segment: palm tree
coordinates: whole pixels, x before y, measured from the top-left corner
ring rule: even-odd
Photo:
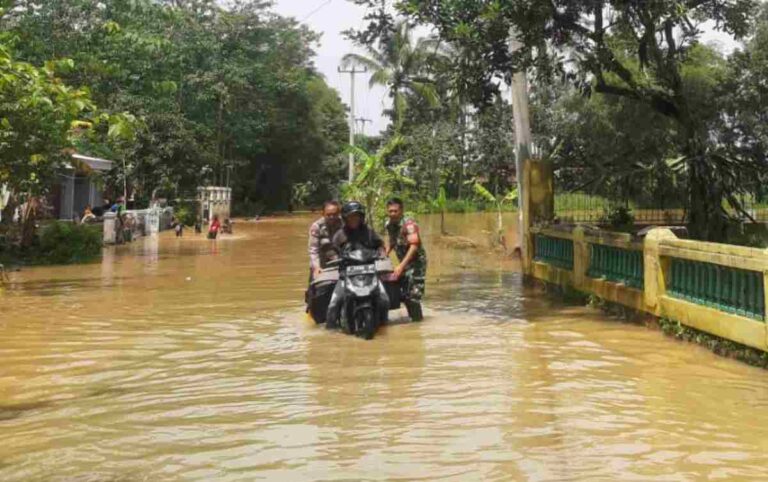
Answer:
[[[426,71],[431,59],[440,54],[439,43],[433,38],[422,38],[413,43],[410,26],[405,20],[394,25],[392,33],[380,41],[377,48],[365,44],[366,55],[351,53],[344,56],[341,65],[346,68],[355,65],[366,66],[371,73],[370,86],[379,85],[388,88],[390,96],[393,100],[393,120],[395,127],[395,132],[399,132],[402,125],[407,107],[406,94],[413,94],[423,97],[431,106],[436,107],[439,103],[438,95],[433,82]]]

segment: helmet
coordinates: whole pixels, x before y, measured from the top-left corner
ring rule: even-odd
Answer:
[[[345,220],[352,214],[357,213],[361,215],[364,221],[366,213],[365,208],[361,203],[355,201],[350,201],[345,203],[341,211],[342,218]]]

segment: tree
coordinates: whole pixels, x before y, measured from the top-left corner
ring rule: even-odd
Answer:
[[[387,87],[393,103],[392,120],[397,134],[401,130],[407,105],[407,94],[419,96],[433,107],[437,106],[439,101],[432,81],[427,74],[428,63],[439,51],[437,42],[430,38],[419,38],[414,45],[410,25],[406,22],[398,22],[379,40],[377,49],[371,44],[361,44],[367,52],[367,56],[353,53],[343,56],[342,65],[346,67],[355,64],[367,67],[371,73],[370,84]]]
[[[703,22],[712,21],[720,29],[739,37],[746,34],[757,3],[753,0],[685,0],[658,2],[615,0],[554,0],[543,2],[514,1],[496,2],[453,0],[401,0],[395,3],[398,10],[414,21],[435,26],[443,39],[462,45],[475,54],[475,60],[465,65],[469,77],[486,79],[496,75],[507,76],[515,70],[534,67],[540,75],[561,71],[585,90],[629,99],[645,105],[673,121],[677,134],[676,142],[688,177],[688,204],[691,230],[696,237],[713,240],[725,237],[727,221],[723,201],[734,203],[732,194],[742,189],[742,173],[759,168],[750,159],[727,157],[711,139],[711,119],[698,116],[704,106],[695,96],[705,86],[688,83],[683,66],[697,44]],[[380,16],[374,20],[365,35],[374,36],[389,23],[387,10],[378,10]],[[510,54],[507,44],[510,27],[515,29],[524,47],[514,55]],[[374,6],[374,0],[361,0],[357,2]],[[562,68],[567,61],[573,68]]]
[[[43,69],[15,60],[8,45],[0,44],[0,139],[0,184],[5,184],[10,193],[9,202],[3,214],[3,222],[9,222],[16,207],[23,201],[21,245],[26,247],[32,243],[40,197],[46,194],[57,178],[62,167],[69,159],[67,148],[72,146],[74,130],[91,125],[81,119],[94,108],[86,90],[69,87],[56,76],[57,69],[72,68],[72,61],[49,62]]]
[[[348,200],[357,200],[366,206],[369,218],[374,225],[384,220],[385,214],[383,205],[386,197],[401,190],[405,187],[413,185],[413,181],[404,174],[405,164],[394,166],[389,166],[387,160],[402,143],[402,137],[396,136],[391,139],[375,153],[371,154],[355,146],[349,148],[357,158],[360,168],[352,184],[346,186],[342,196]]]
[[[335,160],[345,147],[344,104],[312,66],[313,46],[320,37],[295,21],[273,14],[267,1],[239,0],[222,5],[214,0],[102,0],[16,0],[16,6],[0,23],[14,38],[21,58],[38,66],[50,58],[73,58],[75,67],[63,77],[69,84],[88,86],[94,102],[110,114],[130,112],[142,121],[134,143],[92,143],[80,145],[94,154],[126,160],[130,194],[141,204],[161,194],[171,197],[189,197],[198,185],[232,183],[235,208],[247,213],[266,208],[284,208],[291,200],[292,185],[320,178],[310,200],[326,195],[339,179]],[[122,168],[112,174],[110,184],[122,191]]]

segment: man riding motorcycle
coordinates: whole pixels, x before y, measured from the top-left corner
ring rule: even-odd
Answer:
[[[387,212],[389,219],[386,225],[389,239],[387,256],[394,250],[400,263],[394,270],[394,277],[402,280],[405,291],[405,304],[413,321],[422,321],[421,303],[425,290],[425,282],[427,266],[427,258],[421,237],[419,226],[413,219],[404,216],[404,202],[398,198],[392,198],[387,203]]]
[[[377,251],[380,257],[385,257],[384,244],[381,238],[366,223],[364,206],[356,201],[350,201],[343,206],[341,211],[344,227],[336,233],[333,239],[333,244],[344,259],[344,253],[358,249],[367,249]],[[339,282],[334,290],[328,309],[326,320],[326,327],[330,329],[338,327],[340,309],[344,304],[345,291],[343,283]],[[381,316],[383,321],[387,321],[389,305],[389,299],[383,286],[380,282],[377,292],[378,298],[378,306],[382,309]]]

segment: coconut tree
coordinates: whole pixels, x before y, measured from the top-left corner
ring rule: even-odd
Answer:
[[[392,117],[396,133],[400,131],[407,106],[407,94],[423,97],[433,108],[439,105],[439,98],[434,84],[428,72],[431,59],[440,55],[440,44],[433,37],[421,38],[414,43],[410,25],[406,22],[399,22],[394,25],[391,31],[379,41],[377,45],[361,45],[366,54],[349,53],[342,60],[342,66],[346,68],[355,65],[365,66],[371,73],[370,86],[380,85],[386,87],[393,102]]]

